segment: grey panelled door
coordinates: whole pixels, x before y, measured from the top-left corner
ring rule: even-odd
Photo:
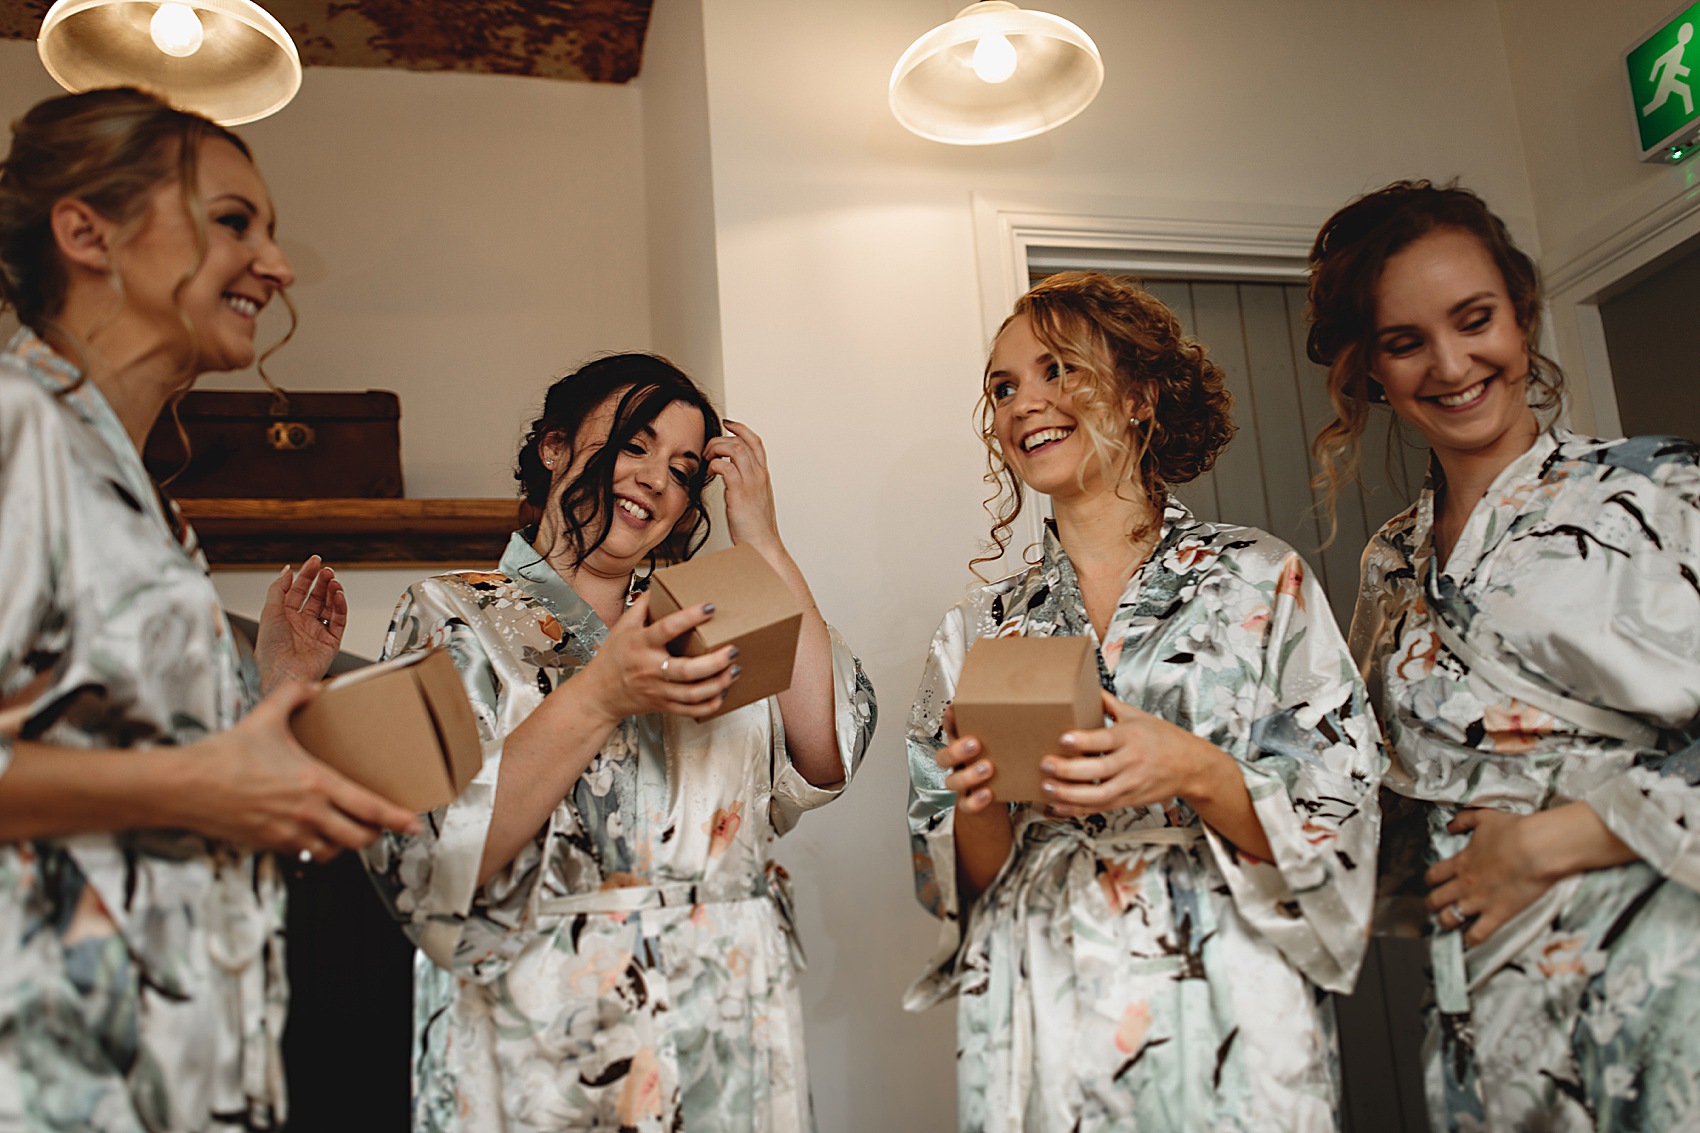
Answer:
[[[1238,432],[1209,474],[1177,490],[1177,495],[1201,517],[1263,528],[1293,545],[1319,573],[1340,626],[1348,628],[1356,595],[1359,559],[1370,535],[1412,500],[1422,481],[1427,452],[1388,434],[1391,414],[1377,407],[1366,432],[1362,465],[1363,487],[1350,486],[1342,493],[1337,510],[1338,534],[1325,548],[1329,523],[1310,484],[1309,444],[1318,429],[1332,417],[1322,370],[1305,357],[1304,287],[1300,284],[1156,280],[1142,284],[1172,309],[1225,373]]]
[[[1384,407],[1374,409],[1364,439],[1360,485],[1345,489],[1337,505],[1338,534],[1326,548],[1327,518],[1310,486],[1309,444],[1318,429],[1332,418],[1322,369],[1305,357],[1304,287],[1298,284],[1146,280],[1146,289],[1169,305],[1224,371],[1238,431],[1210,474],[1176,492],[1192,510],[1209,518],[1261,527],[1293,545],[1319,573],[1340,627],[1347,630],[1355,603],[1360,556],[1369,536],[1413,499],[1422,482],[1427,452],[1388,433],[1394,419]],[[1426,985],[1421,941],[1374,939],[1354,994],[1336,998],[1342,1060],[1344,1133],[1420,1133],[1427,1128],[1420,1069],[1420,1004]]]

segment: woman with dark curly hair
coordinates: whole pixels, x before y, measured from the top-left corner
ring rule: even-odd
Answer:
[[[1558,370],[1538,353],[1540,288],[1534,265],[1475,193],[1423,182],[1398,182],[1347,205],[1324,225],[1312,253],[1310,357],[1325,366],[1336,415],[1314,444],[1331,486],[1350,476],[1369,401],[1381,400],[1426,438],[1433,456],[1419,501],[1384,525],[1367,547],[1351,641],[1389,735],[1389,890],[1416,883],[1412,930],[1429,928],[1434,986],[1425,1047],[1428,1107],[1435,1130],[1693,1129],[1700,1120],[1700,979],[1695,978],[1700,907],[1700,761],[1690,744],[1700,727],[1700,449],[1670,436],[1596,441],[1541,421],[1559,402]]]
[[[1335,1130],[1339,1071],[1327,991],[1349,991],[1360,965],[1371,911],[1380,758],[1374,721],[1320,587],[1294,550],[1260,530],[1198,521],[1168,491],[1207,470],[1232,433],[1221,373],[1160,302],[1136,287],[1095,273],[1054,275],[1024,296],[997,336],[986,371],[981,415],[992,480],[1005,489],[993,536],[1002,545],[1025,488],[1050,496],[1054,513],[1038,564],[976,591],[946,615],[934,638],[909,725],[910,821],[920,901],[943,922],[940,951],[905,1003],[913,1011],[958,994],[959,1127],[977,1133],[1107,1133],[1112,1130]],[[976,736],[955,736],[949,707],[967,651],[979,637],[1086,635],[1096,646],[1107,726],[1064,734],[1042,765],[1047,806],[993,802],[996,770]]]
[[[390,657],[440,644],[454,656],[475,708],[487,761],[460,798],[431,815],[419,837],[386,837],[366,858],[379,888],[422,951],[416,969],[414,1130],[423,1133],[617,1129],[635,1133],[801,1131],[812,1128],[795,936],[787,877],[770,859],[770,842],[846,788],[876,722],[872,689],[857,660],[817,611],[805,579],[780,539],[763,441],[745,424],[721,421],[699,388],[669,362],[643,353],[599,357],[553,384],[519,454],[517,477],[536,521],[514,534],[497,571],[444,574],[413,585],[397,607],[384,653]],[[716,715],[740,671],[734,645],[696,657],[672,656],[667,644],[713,617],[713,606],[692,606],[650,622],[644,575],[658,558],[687,559],[708,537],[703,489],[712,477],[723,482],[730,539],[761,554],[804,610],[789,690]]]

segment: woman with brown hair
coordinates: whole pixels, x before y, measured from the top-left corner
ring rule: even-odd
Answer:
[[[993,535],[1001,543],[1027,489],[1049,496],[1054,509],[1038,564],[976,591],[946,615],[934,638],[909,726],[910,822],[920,901],[942,921],[940,952],[906,1000],[912,1010],[958,995],[959,1127],[977,1133],[1107,1133],[1112,1130],[1331,1130],[1338,1127],[1338,1064],[1327,992],[1350,990],[1363,955],[1372,898],[1380,760],[1375,725],[1320,587],[1293,549],[1259,530],[1196,520],[1169,490],[1207,470],[1232,433],[1221,373],[1160,302],[1134,286],[1093,273],[1054,275],[1022,298],[994,341],[981,400],[991,480],[1007,489]],[[975,736],[954,736],[950,705],[968,648],[980,637],[1086,635],[1095,644],[1108,726],[1066,734],[1042,765],[1047,806],[993,802],[998,773]]]
[[[286,723],[334,657],[347,613],[339,583],[312,558],[298,573],[285,568],[269,591],[256,646],[258,669],[240,657],[192,533],[148,478],[137,450],[169,398],[203,373],[252,363],[256,314],[294,278],[272,235],[272,205],[246,146],[227,130],[135,90],[115,89],[48,100],[19,119],[0,173],[0,298],[24,324],[0,355],[0,1128],[60,1130],[271,1128],[285,1119],[278,1043],[283,1025],[282,882],[268,849],[319,860],[374,839],[377,825],[411,829],[414,817],[342,778],[296,746]]]
[[[1400,181],[1345,206],[1323,226],[1312,253],[1310,357],[1325,366],[1336,416],[1314,443],[1329,491],[1352,475],[1370,401],[1384,402],[1431,447],[1429,478],[1416,504],[1386,524],[1367,547],[1351,637],[1390,745],[1388,862],[1420,861],[1420,879],[1390,866],[1389,889],[1416,881],[1416,929],[1429,913],[1434,988],[1425,1047],[1428,1107],[1436,1130],[1516,1129],[1581,1130],[1689,1128],[1700,1120],[1700,854],[1700,775],[1690,743],[1700,710],[1700,451],[1676,437],[1592,440],[1541,420],[1559,405],[1559,371],[1537,351],[1541,297],[1536,269],[1480,199],[1466,190]]]

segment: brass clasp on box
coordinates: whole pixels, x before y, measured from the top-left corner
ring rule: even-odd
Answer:
[[[302,422],[279,421],[271,424],[267,430],[268,443],[276,451],[302,451],[313,447],[316,441],[315,430],[310,426]]]

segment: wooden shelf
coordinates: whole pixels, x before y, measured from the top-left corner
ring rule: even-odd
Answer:
[[[492,565],[500,558],[510,533],[518,526],[518,501],[514,499],[320,499],[304,500],[191,498],[176,501],[195,530],[214,569],[236,569],[297,563],[316,552],[334,567],[424,567]]]

